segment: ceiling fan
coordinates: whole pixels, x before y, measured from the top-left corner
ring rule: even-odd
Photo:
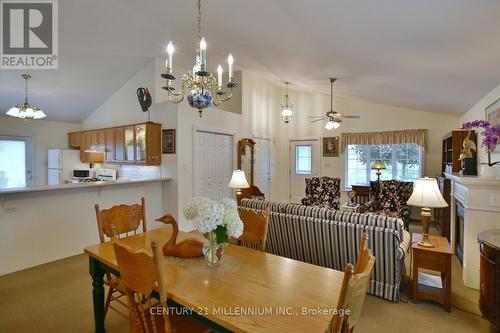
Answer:
[[[336,78],[330,78],[331,93],[330,95],[331,107],[329,111],[323,116],[311,116],[308,118],[318,118],[310,122],[315,122],[322,121],[328,118],[328,122],[324,125],[327,130],[337,129],[340,125],[345,119],[359,119],[361,116],[353,116],[345,115],[341,113],[334,111],[333,106],[333,84],[336,80]]]

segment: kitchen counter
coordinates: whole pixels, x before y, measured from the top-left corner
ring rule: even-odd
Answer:
[[[154,182],[168,181],[172,178],[164,177],[161,178],[137,179],[119,179],[115,181],[107,181],[84,183],[73,183],[54,185],[48,185],[34,186],[11,188],[4,189],[0,189],[0,195],[31,192],[50,191],[56,190],[77,189],[95,187],[113,186],[117,185],[132,184]]]

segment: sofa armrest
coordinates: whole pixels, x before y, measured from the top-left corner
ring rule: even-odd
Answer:
[[[403,231],[403,237],[398,249],[397,254],[397,259],[399,260],[403,258],[404,258],[405,254],[408,252],[411,245],[411,235],[408,231],[404,230]]]

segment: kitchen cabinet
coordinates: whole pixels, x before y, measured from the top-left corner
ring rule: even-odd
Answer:
[[[82,132],[74,132],[72,133],[68,133],[68,146],[71,148],[80,148],[81,142]]]
[[[115,150],[115,155],[114,162],[121,162],[125,161],[124,144],[124,127],[114,128]]]
[[[106,129],[105,131],[104,129],[106,146],[105,153],[105,161],[108,162],[113,162],[115,159],[115,144],[114,129]]]
[[[129,162],[133,162],[136,161],[135,156],[135,130],[134,126],[128,126],[124,128],[124,132],[125,152],[125,161]]]
[[[81,162],[89,162],[85,151],[92,146],[101,145],[105,145],[105,161],[108,163],[113,163],[143,165],[161,165],[161,124],[150,122],[122,126],[78,132],[68,133],[68,145],[73,148],[80,148]]]

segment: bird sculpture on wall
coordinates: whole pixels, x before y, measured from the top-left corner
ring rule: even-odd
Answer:
[[[165,245],[163,247],[163,255],[168,256],[187,258],[198,257],[203,256],[203,243],[196,239],[187,239],[177,244],[176,244],[178,233],[178,223],[172,215],[168,214],[156,219],[157,221],[172,225],[172,235]]]
[[[137,89],[137,97],[140,104],[143,112],[148,112],[148,119],[150,122],[150,117],[149,108],[151,107],[152,103],[152,98],[150,93],[147,87],[145,88],[141,87]]]

